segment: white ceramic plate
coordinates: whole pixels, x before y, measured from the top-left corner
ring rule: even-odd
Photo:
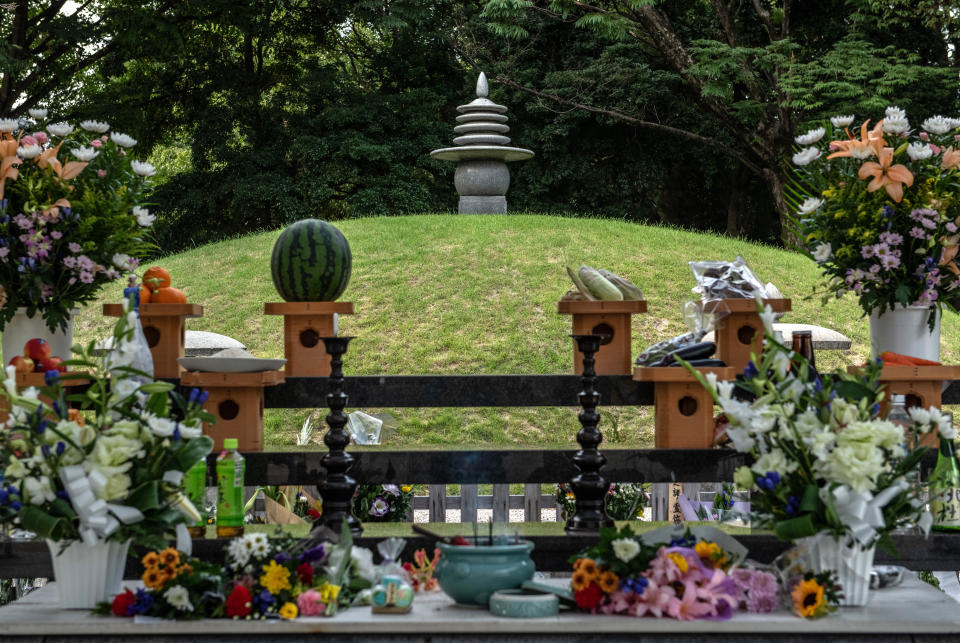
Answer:
[[[215,372],[229,372],[233,373],[248,372],[258,372],[276,370],[283,368],[287,359],[240,358],[220,357],[184,357],[178,359],[179,364],[190,371]]]

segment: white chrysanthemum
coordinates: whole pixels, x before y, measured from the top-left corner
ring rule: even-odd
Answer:
[[[947,117],[946,119],[949,124],[951,129],[955,129],[959,127],[960,127],[960,119]]]
[[[155,175],[156,171],[155,167],[149,163],[133,160],[135,161],[131,161],[131,168],[135,174],[146,177],[149,177]]]
[[[951,415],[943,413],[935,407],[930,407],[929,411],[931,417],[931,421],[937,428],[941,437],[945,439],[952,440],[957,437],[957,432],[953,426]]]
[[[112,262],[116,267],[120,269],[124,269],[129,267],[131,258],[129,255],[121,253],[115,253],[112,258]]]
[[[950,120],[940,115],[936,115],[925,120],[922,125],[922,129],[934,135],[944,135],[952,129]]]
[[[921,142],[913,142],[908,145],[907,150],[908,155],[912,161],[917,161],[927,159],[933,155],[933,151],[928,144]]]
[[[74,127],[66,122],[62,121],[48,125],[46,129],[52,135],[62,137],[68,136],[70,134],[74,131]]]
[[[885,118],[894,119],[905,119],[907,118],[905,110],[896,106],[888,106],[885,111]]]
[[[877,477],[884,471],[887,465],[883,450],[868,442],[855,442],[842,445],[840,443],[822,458],[817,460],[814,464],[815,473],[824,477],[827,482],[845,484],[862,493],[875,491]]]
[[[34,109],[29,109],[28,112],[31,117],[36,120],[41,120],[46,118],[48,113],[47,109],[36,108]]]
[[[813,253],[814,260],[818,263],[823,263],[831,257],[832,253],[832,248],[830,243],[820,243]]]
[[[43,151],[41,146],[37,144],[31,144],[33,145],[20,146],[17,151],[18,156],[24,159],[31,159],[40,155]]]
[[[811,147],[807,147],[793,155],[792,160],[795,165],[801,166],[805,166],[820,157],[821,153],[817,148]]]
[[[251,538],[251,551],[253,556],[257,558],[266,558],[271,552],[271,548],[269,540],[265,534],[254,534],[251,536],[257,536]]]
[[[194,611],[194,607],[190,601],[189,592],[183,585],[174,585],[165,591],[163,595],[165,600],[173,607],[179,611]]]
[[[719,381],[716,385],[716,389],[718,397],[723,400],[731,399],[734,388],[734,383],[729,381]]]
[[[929,424],[931,419],[930,411],[921,407],[911,407],[907,409],[907,411],[913,421],[921,426],[925,426]]]
[[[107,132],[109,129],[109,123],[93,120],[85,120],[80,123],[80,127],[88,131],[100,134]]]
[[[245,566],[249,561],[252,550],[251,543],[244,537],[232,539],[228,545],[227,552],[229,557],[236,566]]]
[[[898,135],[907,132],[909,129],[909,121],[905,118],[884,118],[882,128],[884,133]]]
[[[92,161],[95,157],[99,155],[99,151],[92,147],[81,147],[71,151],[72,155],[78,160],[84,162]]]
[[[114,132],[111,135],[111,140],[117,145],[121,147],[127,148],[135,146],[138,143],[135,139],[128,135],[122,133]]]
[[[795,138],[795,142],[799,145],[811,145],[821,139],[825,134],[825,130],[822,126],[808,131],[804,134]]]
[[[834,127],[841,128],[845,128],[851,125],[854,119],[854,115],[839,115],[830,118],[831,122]]]
[[[824,203],[825,200],[813,197],[805,199],[798,209],[798,214],[804,215],[808,215],[819,209]]]
[[[640,551],[640,545],[632,538],[621,538],[612,541],[611,546],[616,557],[623,562],[627,563],[633,559]]]
[[[151,214],[148,209],[136,205],[132,210],[132,213],[137,219],[138,224],[143,227],[151,227],[157,217]]]
[[[19,121],[16,119],[0,119],[0,132],[4,132],[9,133],[15,131],[19,129]]]

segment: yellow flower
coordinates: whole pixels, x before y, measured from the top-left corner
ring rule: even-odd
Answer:
[[[580,591],[584,589],[589,585],[591,581],[587,574],[581,570],[578,570],[573,573],[571,580],[571,586],[574,591]]]
[[[708,541],[700,541],[695,546],[695,551],[701,560],[705,560],[718,567],[724,567],[727,562],[727,558],[720,546],[716,543]]]
[[[260,576],[260,584],[264,586],[271,594],[276,594],[285,589],[291,589],[289,569],[277,564],[273,559],[268,565],[263,565],[262,568],[265,573]]]
[[[596,563],[593,559],[585,558],[587,559],[580,559],[583,561],[580,566],[579,570],[586,574],[588,582],[596,579],[599,574]]]
[[[340,590],[340,586],[330,584],[325,582],[318,588],[317,588],[320,594],[321,602],[326,603],[330,603],[336,601],[338,595]]]
[[[805,618],[815,616],[824,603],[824,587],[814,579],[803,581],[795,587],[791,593],[794,611],[797,615]]]
[[[179,563],[179,552],[173,548],[168,548],[159,553],[159,558],[161,563],[170,566],[177,566]]]
[[[601,589],[605,593],[611,593],[616,590],[619,584],[619,577],[611,571],[607,570],[602,573],[598,579],[598,583]]]
[[[145,568],[157,567],[159,564],[159,556],[157,552],[150,552],[144,556],[141,562]]]
[[[401,491],[404,493],[409,493],[412,489],[413,488],[409,485],[405,485],[401,486]]]
[[[672,552],[667,555],[675,564],[682,573],[686,573],[689,568],[688,564],[685,558],[678,552]]]
[[[157,567],[149,567],[142,576],[143,584],[149,589],[153,589],[155,590],[162,589],[167,580],[166,575],[159,571]]]
[[[298,615],[298,609],[296,605],[291,602],[287,602],[281,607],[279,611],[279,615],[283,618],[289,620],[296,619]]]

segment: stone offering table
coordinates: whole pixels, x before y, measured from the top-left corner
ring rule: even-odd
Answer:
[[[353,607],[331,618],[304,618],[291,621],[236,621],[230,620],[170,621],[136,618],[96,617],[83,610],[59,610],[54,583],[0,609],[0,625],[5,640],[44,641],[48,640],[119,641],[302,641],[308,638],[356,643],[398,641],[486,641],[492,634],[504,640],[582,642],[682,640],[770,641],[823,640],[862,641],[955,641],[960,634],[960,605],[909,572],[901,587],[871,592],[870,604],[862,608],[841,608],[830,616],[816,620],[803,620],[786,611],[764,614],[737,613],[730,621],[652,619],[564,612],[558,616],[540,619],[515,619],[494,617],[485,609],[457,607],[441,591],[416,595],[412,614],[372,614],[369,606]]]

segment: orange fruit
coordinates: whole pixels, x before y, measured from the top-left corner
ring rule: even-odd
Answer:
[[[183,304],[187,303],[187,297],[181,290],[170,287],[164,287],[156,290],[152,293],[150,301],[152,303],[178,303]]]
[[[141,305],[142,304],[151,302],[151,290],[144,285],[142,283],[139,288],[139,296]]]
[[[149,289],[153,291],[163,288],[168,288],[171,284],[171,279],[168,271],[161,267],[157,266],[153,266],[145,272],[142,279],[142,283]]]

